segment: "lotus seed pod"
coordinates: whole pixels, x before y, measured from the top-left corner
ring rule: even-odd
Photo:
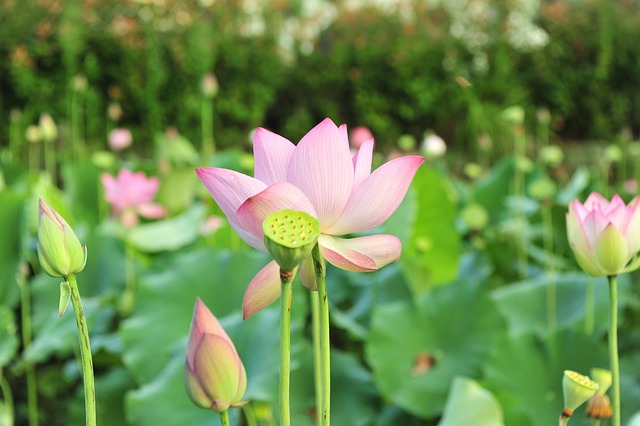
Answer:
[[[266,217],[263,223],[264,241],[267,249],[282,270],[289,271],[295,269],[310,253],[316,243],[320,234],[319,221],[307,213],[293,210],[281,210]]]

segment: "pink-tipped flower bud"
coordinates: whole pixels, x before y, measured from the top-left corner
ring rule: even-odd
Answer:
[[[55,140],[58,135],[58,131],[57,126],[55,122],[49,113],[45,113],[40,116],[39,125],[41,131],[42,139],[46,142],[51,142]]]
[[[194,404],[200,407],[218,412],[226,411],[230,407],[245,405],[242,401],[247,385],[247,378],[244,366],[231,340],[215,317],[202,301],[198,298],[195,305],[189,336],[185,366],[184,382],[187,393]]]
[[[219,88],[218,81],[214,73],[208,73],[203,76],[201,83],[201,89],[203,94],[207,97],[214,97],[217,95]]]
[[[49,206],[41,199],[39,205],[38,228],[38,237],[37,250],[40,263],[44,271],[49,275],[53,277],[64,277],[81,272],[84,268],[86,263],[87,255],[86,245],[81,245],[73,230],[68,224],[54,209]]]
[[[116,151],[120,151],[128,147],[132,144],[132,134],[128,129],[124,128],[116,128],[111,131],[108,136],[108,143],[111,150]]]
[[[634,198],[627,206],[617,194],[610,201],[594,191],[583,204],[577,200],[570,202],[566,218],[568,239],[578,263],[587,274],[594,276],[608,276],[632,271],[640,267],[640,197]]]

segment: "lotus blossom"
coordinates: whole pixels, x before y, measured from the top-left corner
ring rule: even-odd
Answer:
[[[609,276],[637,269],[640,264],[637,256],[640,249],[640,218],[639,197],[634,198],[627,206],[617,194],[610,201],[594,191],[583,204],[576,200],[569,203],[569,210],[566,216],[568,239],[580,266],[588,274],[594,276]]]
[[[350,151],[346,125],[336,126],[330,119],[326,119],[305,135],[296,146],[283,137],[262,128],[255,130],[253,147],[255,160],[254,177],[221,168],[197,168],[198,175],[226,216],[230,224],[244,241],[260,251],[266,252],[262,223],[269,214],[285,209],[303,211],[318,219],[321,234],[317,242],[325,259],[338,268],[353,271],[373,271],[397,260],[401,251],[400,240],[394,236],[379,234],[346,239],[338,236],[368,231],[382,224],[397,208],[403,199],[414,176],[424,159],[418,156],[406,156],[386,163],[371,173],[373,139],[365,141],[352,158]],[[243,311],[245,319],[277,300],[280,295],[279,267],[273,260],[261,270],[250,283],[244,296]],[[317,290],[312,261],[310,256],[300,265],[300,277],[304,285],[311,290]]]
[[[230,407],[245,405],[242,401],[247,385],[247,377],[245,368],[237,352],[233,343],[216,318],[202,301],[198,298],[195,305],[189,336],[185,365],[185,371],[184,382],[187,393],[195,405],[218,412],[226,411]]]
[[[135,226],[139,221],[138,216],[152,219],[165,217],[167,213],[164,207],[152,201],[157,193],[159,186],[159,178],[147,178],[143,172],[133,173],[126,169],[122,169],[116,177],[110,175],[105,173],[101,175],[101,180],[105,190],[105,197],[108,203],[112,205],[113,214],[120,217],[124,226],[128,228]]]

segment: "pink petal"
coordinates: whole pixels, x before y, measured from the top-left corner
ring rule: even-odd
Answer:
[[[281,182],[270,186],[261,192],[247,199],[237,210],[236,215],[240,225],[258,239],[262,240],[264,236],[262,228],[262,223],[268,215],[284,209],[288,209],[307,212],[315,217],[315,212],[311,203],[301,190],[292,184],[285,182]]]
[[[609,223],[606,217],[598,210],[593,210],[588,213],[585,219],[582,223],[583,229],[588,242],[590,247],[595,248],[596,241],[604,229]]]
[[[148,202],[148,203],[141,204],[137,206],[137,212],[142,216],[146,218],[153,219],[166,217],[167,213],[166,209],[160,204]]]
[[[339,235],[370,230],[383,223],[397,208],[403,199],[409,187],[414,176],[424,159],[418,156],[405,156],[391,161],[381,166],[368,177],[354,190],[344,211],[337,222],[323,232],[334,235]]]
[[[338,238],[322,234],[318,241],[320,245],[321,252],[325,259],[333,265],[339,268],[350,271],[363,272],[372,271],[378,269],[375,260],[365,254],[351,248],[347,240]]]
[[[317,291],[317,285],[315,277],[314,263],[311,254],[302,262],[299,268],[299,276],[302,283],[306,288],[312,291]]]
[[[295,147],[291,142],[281,136],[262,128],[258,128],[254,134],[253,141],[253,147],[255,163],[254,174],[255,178],[269,185],[279,182],[286,181],[287,166],[294,151]]]
[[[374,144],[374,139],[369,139],[362,143],[358,151],[353,157],[354,173],[354,179],[353,188],[354,190],[370,175],[371,171],[373,148]]]
[[[188,343],[187,348],[187,362],[190,367],[193,368],[193,357],[195,356],[195,352],[203,334],[205,333],[217,335],[230,339],[216,318],[198,296],[195,304],[191,323]]]
[[[198,168],[196,171],[199,177],[206,187],[227,218],[230,224],[243,240],[258,250],[264,250],[262,240],[255,237],[250,233],[241,227],[236,216],[236,211],[246,199],[258,193],[266,188],[266,184],[258,180],[243,174],[230,170],[218,168]]]
[[[243,318],[245,320],[254,314],[267,307],[279,298],[281,290],[280,285],[279,267],[275,261],[271,261],[255,276],[246,289],[243,300]]]
[[[584,203],[584,207],[588,210],[593,210],[596,206],[601,209],[605,209],[609,204],[609,200],[608,200],[597,192],[592,192]]]
[[[287,180],[302,190],[313,204],[321,225],[321,230],[331,225],[338,219],[348,200],[353,185],[354,171],[345,130],[340,130],[330,119],[326,119],[305,135],[297,146],[291,158],[287,172]]]

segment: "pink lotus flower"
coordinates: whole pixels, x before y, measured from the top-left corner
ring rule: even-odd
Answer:
[[[188,342],[184,374],[184,382],[187,393],[195,405],[218,412],[226,411],[230,407],[236,407],[246,404],[241,400],[246,390],[247,384],[247,377],[245,368],[237,352],[233,343],[216,318],[202,301],[198,298],[195,305]]]
[[[569,210],[566,216],[568,239],[580,266],[588,274],[594,276],[608,276],[630,271],[637,269],[640,265],[640,259],[637,255],[640,250],[640,197],[634,198],[627,206],[617,194],[609,201],[594,191],[583,204],[576,200],[569,203]]]
[[[124,128],[116,128],[111,131],[108,136],[108,143],[111,150],[116,151],[120,151],[128,147],[132,144],[132,134],[128,129]]]
[[[281,136],[261,128],[256,130],[254,137],[255,178],[231,170],[216,168],[197,168],[198,175],[225,214],[231,225],[246,243],[266,253],[263,241],[262,221],[271,213],[284,209],[304,211],[319,219],[321,235],[318,240],[322,254],[333,266],[352,271],[374,271],[398,259],[401,251],[400,241],[392,235],[371,235],[349,239],[337,238],[342,235],[368,231],[382,224],[398,207],[424,158],[416,156],[407,156],[390,161],[371,173],[373,140],[365,141],[352,159],[349,149],[346,125],[337,127],[330,119],[326,119],[305,135],[296,146]],[[245,319],[277,300],[280,294],[279,268],[273,260],[262,269],[250,283],[244,296],[243,311]],[[301,279],[304,285],[311,290],[317,290],[311,257],[307,257],[300,267]]]
[[[166,217],[166,209],[159,204],[152,202],[159,188],[159,182],[158,178],[147,178],[143,172],[134,173],[123,168],[116,177],[110,175],[105,173],[101,175],[101,180],[105,190],[105,197],[108,203],[112,205],[113,214],[120,217],[124,226],[128,228],[135,226],[139,221],[138,216],[140,216],[151,219]]]

